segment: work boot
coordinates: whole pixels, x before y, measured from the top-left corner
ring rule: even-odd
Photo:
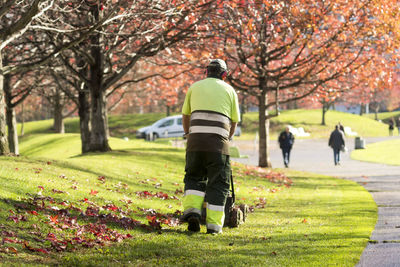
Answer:
[[[220,231],[215,230],[211,229],[207,229],[207,234],[218,235],[218,234],[222,234],[222,230]]]
[[[199,216],[193,215],[192,215],[187,219],[188,225],[188,231],[195,232],[199,232],[200,230],[200,220]]]

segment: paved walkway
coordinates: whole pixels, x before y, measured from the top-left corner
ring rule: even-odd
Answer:
[[[345,154],[341,153],[342,158],[340,166],[334,166],[332,149],[328,147],[327,140],[300,139],[296,140],[291,155],[291,162],[289,167],[293,169],[335,176],[345,179],[349,179],[357,182],[364,187],[370,192],[378,206],[378,221],[370,239],[378,241],[375,243],[369,243],[363,253],[357,267],[370,267],[383,266],[387,267],[400,266],[400,166],[393,166],[363,162],[357,161],[350,159],[350,154],[354,147],[354,138],[347,138],[346,142],[349,152]],[[232,159],[232,160],[251,165],[258,165],[258,158],[257,145],[255,142],[234,140],[234,145],[238,146],[242,155],[248,155],[250,158]],[[272,166],[278,168],[284,168],[281,152],[276,141],[271,141],[270,148],[270,153]],[[396,137],[376,138],[366,138],[366,144],[391,139],[400,138]]]

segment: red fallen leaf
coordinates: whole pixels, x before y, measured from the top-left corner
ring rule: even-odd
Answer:
[[[95,207],[87,207],[85,214],[88,216],[98,216],[99,214],[99,208]]]
[[[35,211],[33,210],[28,212],[32,214],[32,215],[36,215],[37,217],[38,213]]]
[[[307,223],[308,222],[307,219],[303,219],[302,222],[303,223]]]
[[[50,253],[47,250],[39,248],[35,248],[30,245],[29,244],[26,240],[23,244],[23,248],[30,250],[28,251],[36,252],[40,252],[46,254]]]
[[[56,240],[57,239],[55,235],[56,234],[54,234],[50,232],[49,234],[48,232],[47,239],[50,240]]]
[[[163,199],[165,200],[169,198],[168,194],[161,192],[157,192],[155,196],[158,198]]]
[[[115,211],[119,210],[119,208],[113,204],[108,204],[104,206],[103,207],[103,208],[108,210]]]
[[[31,251],[35,251],[34,248],[31,247],[27,241],[26,240],[23,244],[23,248],[25,248]]]
[[[18,250],[16,248],[12,247],[8,247],[7,250],[7,252],[12,252],[16,254],[18,254]]]
[[[1,235],[9,237],[16,237],[16,233],[11,231],[3,231],[2,230]]]
[[[156,216],[152,216],[148,215],[147,217],[149,225],[153,227],[154,229],[161,230],[161,223],[157,220]]]
[[[277,254],[274,250],[271,254],[271,255],[276,256]]]
[[[103,183],[105,183],[106,182],[106,178],[103,176],[98,176],[98,180],[102,182]]]
[[[50,221],[56,224],[58,224],[58,220],[56,219],[58,219],[58,215],[54,215],[56,216],[49,216]]]
[[[60,190],[54,189],[52,189],[52,192],[55,193],[61,193],[59,194],[64,193],[66,192]]]
[[[15,168],[16,171],[20,170],[18,169],[20,168]]]
[[[44,187],[42,186],[38,186],[39,189],[44,190]]]
[[[53,163],[49,161],[48,160],[47,165],[51,165]]]
[[[27,218],[25,216],[21,215],[17,215],[13,216],[10,216],[6,219],[14,221],[14,223],[19,223],[21,221],[27,221]]]
[[[2,242],[3,244],[6,243],[18,243],[19,241],[15,239],[16,240],[13,239],[5,238],[4,237]]]
[[[50,252],[44,249],[38,248],[34,250],[38,251],[36,252],[40,252],[46,254],[47,254]]]
[[[90,194],[93,195],[97,195],[98,193],[99,192],[91,189]]]
[[[183,190],[181,189],[176,189],[175,194],[182,194],[183,192]]]
[[[11,214],[15,214],[13,210],[9,210],[9,211]]]

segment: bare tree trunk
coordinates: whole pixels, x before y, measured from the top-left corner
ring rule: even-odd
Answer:
[[[268,148],[269,148],[269,119],[267,119],[266,108],[266,95],[264,92],[259,98],[259,163],[259,167],[272,167],[270,160]]]
[[[19,155],[17,126],[16,117],[14,106],[12,103],[12,91],[11,89],[9,75],[5,75],[3,79],[3,89],[6,108],[6,123],[8,131],[7,135],[9,147],[10,152],[16,154],[14,155]]]
[[[374,110],[375,116],[375,120],[378,120],[378,114],[380,107],[381,106],[377,105],[376,106]]]
[[[55,133],[65,134],[65,129],[63,117],[62,110],[63,112],[63,108],[59,106],[55,106],[54,109],[54,125],[53,125]]]
[[[21,106],[21,123],[20,136],[23,136],[24,134],[24,124],[25,120],[24,113],[24,101],[22,101]]]
[[[9,148],[6,131],[6,116],[5,112],[6,108],[5,106],[4,91],[4,77],[1,71],[0,72],[0,155],[5,155],[9,154]],[[0,53],[0,71],[3,67],[2,63],[2,59],[1,50]]]
[[[328,109],[326,103],[323,103],[322,110],[322,118],[321,125],[326,125],[326,122],[325,117],[326,117],[327,109]]]
[[[54,119],[53,126],[55,133],[65,134],[65,131],[63,116],[63,105],[61,102],[61,93],[59,89],[56,89],[56,93],[54,97],[54,104],[53,109],[54,107]]]
[[[80,120],[80,127],[81,143],[82,153],[85,153],[90,151],[90,123],[89,125],[90,119],[90,110],[88,98],[87,93],[83,91],[82,90],[79,94],[78,98],[79,104],[79,108],[78,112]]]
[[[360,114],[358,115],[362,116],[364,113],[365,105],[364,104],[360,104]]]
[[[245,109],[247,108],[246,103],[246,95],[243,94],[243,95],[240,106],[240,121],[238,125],[241,126],[243,125],[243,121],[244,115],[245,114],[247,110]]]
[[[102,38],[101,34],[98,33],[91,36],[90,40],[92,45],[91,51],[91,55],[93,59],[93,64],[90,65],[90,92],[91,104],[90,108],[91,114],[90,120],[91,124],[90,139],[90,151],[101,151],[103,152],[112,150],[108,142],[109,133],[108,124],[106,94],[103,88],[104,55],[101,50]],[[100,15],[97,6],[93,6],[92,11],[96,20],[98,20]]]
[[[8,139],[10,152],[16,154],[14,155],[19,155],[19,146],[18,139],[17,124],[15,110],[12,106],[7,105],[6,112],[6,116],[8,131]]]
[[[93,90],[91,90],[91,120],[90,147],[90,151],[101,151],[103,152],[112,150],[108,143],[108,139],[109,135],[108,130],[108,122],[106,102],[106,97],[104,92],[100,88],[96,88]]]

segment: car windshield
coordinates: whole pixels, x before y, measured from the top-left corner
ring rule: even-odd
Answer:
[[[169,126],[173,125],[173,121],[175,120],[171,119],[169,120],[168,120],[164,122],[160,125],[158,127],[160,128]]]

